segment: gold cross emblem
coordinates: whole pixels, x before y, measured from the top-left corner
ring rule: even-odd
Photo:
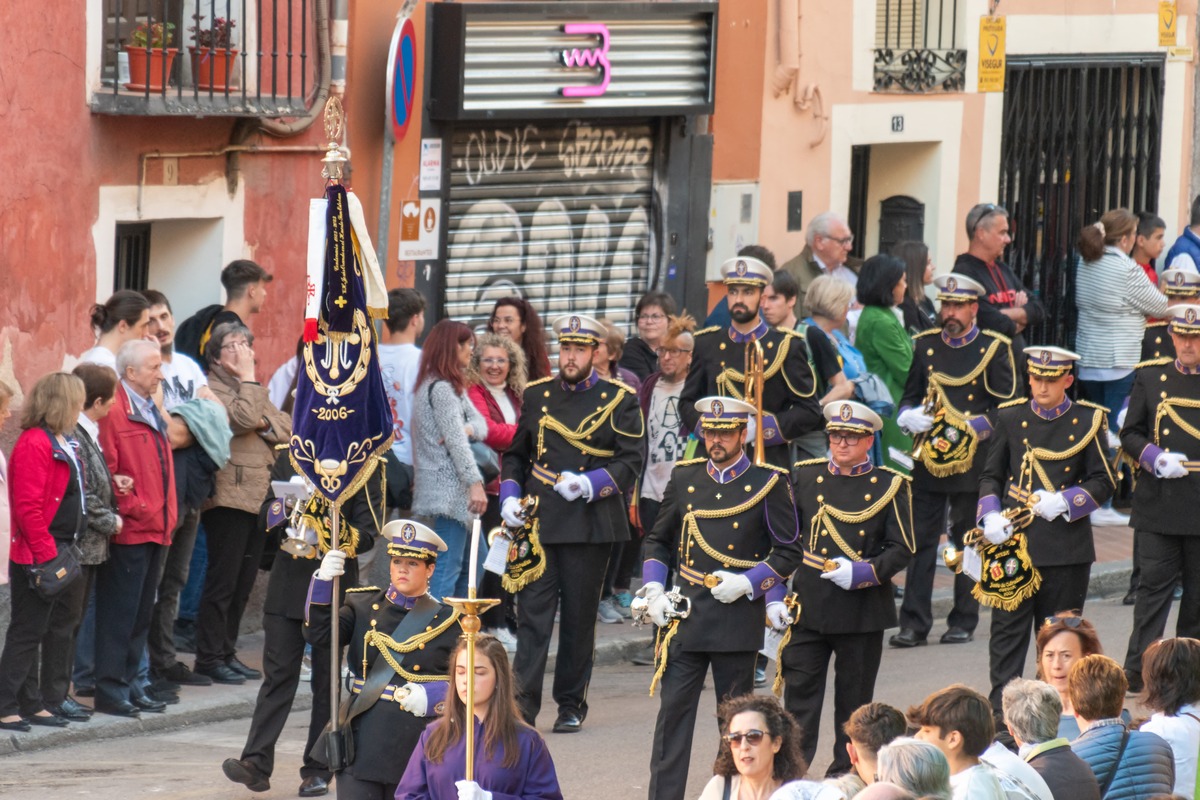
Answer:
[[[344,296],[339,296],[337,300],[333,301],[341,308],[344,308],[348,301],[346,300]]]

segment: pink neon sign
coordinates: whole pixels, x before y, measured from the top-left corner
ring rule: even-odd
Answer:
[[[583,86],[567,86],[562,88],[561,92],[564,97],[597,97],[605,94],[610,82],[611,74],[611,65],[608,58],[610,39],[610,33],[606,25],[598,23],[571,23],[563,25],[563,32],[568,35],[584,35],[599,36],[600,46],[586,49],[575,48],[561,51],[561,58],[564,65],[570,68],[596,68],[600,70],[602,79],[600,83]]]

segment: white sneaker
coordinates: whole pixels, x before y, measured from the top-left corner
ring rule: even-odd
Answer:
[[[1128,526],[1130,521],[1130,517],[1111,508],[1100,508],[1090,513],[1090,520],[1092,525],[1100,527],[1111,526]]]
[[[499,628],[488,631],[488,633],[497,639],[502,645],[508,654],[512,654],[516,652],[517,648],[517,641],[515,635],[507,628]]]

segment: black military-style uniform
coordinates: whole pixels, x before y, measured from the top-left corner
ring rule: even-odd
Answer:
[[[976,423],[988,434],[997,404],[1012,399],[1015,392],[1014,363],[1010,340],[1003,335],[975,326],[958,340],[944,334],[938,327],[914,336],[914,356],[900,405],[901,409],[921,407],[932,382],[943,390],[947,410],[961,418],[983,418]],[[987,438],[979,439],[968,470],[940,477],[933,474],[923,461],[917,458],[912,473],[916,552],[908,568],[899,621],[901,628],[911,629],[923,639],[932,627],[931,597],[938,543],[945,528],[947,504],[949,508],[951,538],[960,549],[963,535],[974,526],[979,481],[988,450]],[[950,627],[973,632],[978,622],[978,604],[971,595],[973,581],[961,574],[956,577],[954,606],[947,619]]]
[[[1141,351],[1141,358],[1142,362],[1162,358],[1174,359],[1176,355],[1174,343],[1170,335],[1167,321],[1160,321],[1147,324],[1144,333]]]
[[[821,429],[824,423],[815,393],[816,384],[803,335],[795,331],[761,324],[751,334],[740,334],[732,328],[711,327],[696,332],[691,366],[680,396],[679,409],[688,430],[698,431],[699,412],[694,407],[695,401],[708,396],[727,396],[742,400],[745,396],[745,368],[747,342],[755,337],[761,342],[764,354],[764,377],[762,407],[766,418],[763,429],[765,460],[786,469],[789,465],[787,443],[803,434]],[[754,437],[748,437],[748,444],[752,445]]]
[[[707,458],[677,462],[653,528],[644,542],[644,559],[663,565],[657,578],[664,575],[673,555],[678,559],[680,592],[691,600],[691,615],[668,634],[662,678],[660,707],[654,737],[649,795],[652,800],[679,800],[684,797],[699,695],[710,663],[717,699],[753,692],[755,654],[763,646],[766,595],[783,600],[783,582],[801,560],[796,513],[787,471],[772,466],[756,467],[745,456],[721,473]],[[748,573],[755,598],[742,597],[728,605],[717,600],[705,584],[705,577],[718,570]]]
[[[1000,405],[983,474],[980,478],[978,519],[986,513],[1030,504],[1033,492],[1063,492],[1068,506],[1068,517],[1049,521],[1035,515],[1025,532],[1031,562],[1041,572],[1042,582],[1035,595],[1021,603],[1014,611],[993,608],[989,649],[991,681],[991,703],[1000,712],[1003,687],[1022,672],[1032,634],[1045,618],[1064,610],[1083,609],[1095,551],[1089,514],[1110,499],[1115,485],[1105,454],[1107,415],[1104,408],[1086,402],[1065,400],[1061,406],[1048,411],[1023,398]]]
[[[440,713],[450,678],[449,659],[460,635],[457,611],[439,602],[440,608],[424,631],[399,643],[390,638],[407,614],[412,601],[394,591],[373,586],[349,590],[339,612],[339,641],[347,643],[347,662],[358,690],[372,670],[390,666],[389,660],[397,661],[400,668],[381,698],[369,709],[353,718],[354,760],[338,777],[338,797],[354,799],[376,795],[392,797],[424,728]],[[331,646],[331,606],[314,600],[309,601],[305,635],[315,650]],[[408,682],[425,684],[430,702],[426,717],[416,717],[392,699],[394,691]],[[312,593],[321,582],[314,579]],[[434,688],[439,681],[446,685]]]
[[[540,710],[545,669],[556,610],[561,605],[561,621],[553,693],[560,714],[571,711],[584,718],[587,710],[586,696],[594,659],[596,616],[611,545],[631,538],[624,496],[642,471],[644,425],[635,390],[621,383],[603,379],[594,372],[577,385],[568,385],[557,375],[530,383],[523,396],[522,409],[512,443],[502,458],[501,499],[531,494],[539,499],[537,514],[546,566],[543,575],[520,591],[518,605],[517,653],[514,661],[519,703],[526,722],[533,724]],[[587,475],[593,486],[593,499],[566,501],[552,488],[563,471]]]
[[[779,665],[786,689],[785,706],[801,726],[803,753],[808,764],[815,758],[830,657],[836,657],[834,728],[835,732],[834,757],[827,775],[843,774],[852,768],[845,745],[849,740],[842,727],[856,708],[871,701],[882,653],[883,631],[896,625],[897,618],[891,578],[906,567],[914,552],[910,478],[885,467],[872,468],[869,463],[844,472],[828,459],[813,459],[797,463],[793,473],[802,540],[808,555],[791,580],[801,606]],[[870,564],[872,577],[848,591],[821,577],[823,561],[840,557]]]
[[[1183,478],[1163,479],[1156,477],[1154,459],[1162,451],[1182,453],[1192,459],[1200,459],[1200,370],[1186,371],[1173,358],[1161,358],[1137,365],[1124,426],[1120,434],[1123,452],[1138,460],[1141,468],[1137,475],[1130,523],[1135,532],[1141,576],[1134,612],[1134,625],[1126,653],[1125,670],[1140,676],[1142,656],[1148,646],[1163,635],[1176,582],[1182,570],[1183,595],[1179,607],[1176,636],[1200,639],[1200,529],[1194,520],[1200,503],[1200,472],[1191,471]]]

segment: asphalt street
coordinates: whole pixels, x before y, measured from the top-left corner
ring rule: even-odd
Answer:
[[[292,714],[278,749],[276,771],[270,792],[256,795],[227,781],[219,769],[223,759],[239,755],[249,723],[245,718],[140,736],[130,736],[0,757],[0,796],[13,800],[74,797],[125,799],[153,798],[231,800],[235,798],[295,798],[308,712]],[[545,712],[539,722],[550,747],[567,800],[634,800],[645,797],[649,771],[649,751],[659,700],[646,696],[652,668],[625,664],[596,668],[589,695],[590,711],[582,733],[565,735],[548,733],[554,717]],[[987,626],[990,618],[985,614],[974,642],[963,645],[938,645],[935,640],[945,627],[936,627],[929,646],[900,652],[886,648],[875,697],[904,709],[938,688],[960,681],[987,692]],[[710,776],[717,741],[711,683],[698,719],[687,797],[696,797]],[[1130,629],[1133,610],[1114,598],[1089,602],[1086,616],[1096,623],[1108,653],[1120,661]],[[832,697],[828,692],[819,753],[811,773],[823,776],[832,744]],[[1033,675],[1032,648],[1026,675]],[[1174,631],[1174,613],[1168,625],[1168,635]]]

